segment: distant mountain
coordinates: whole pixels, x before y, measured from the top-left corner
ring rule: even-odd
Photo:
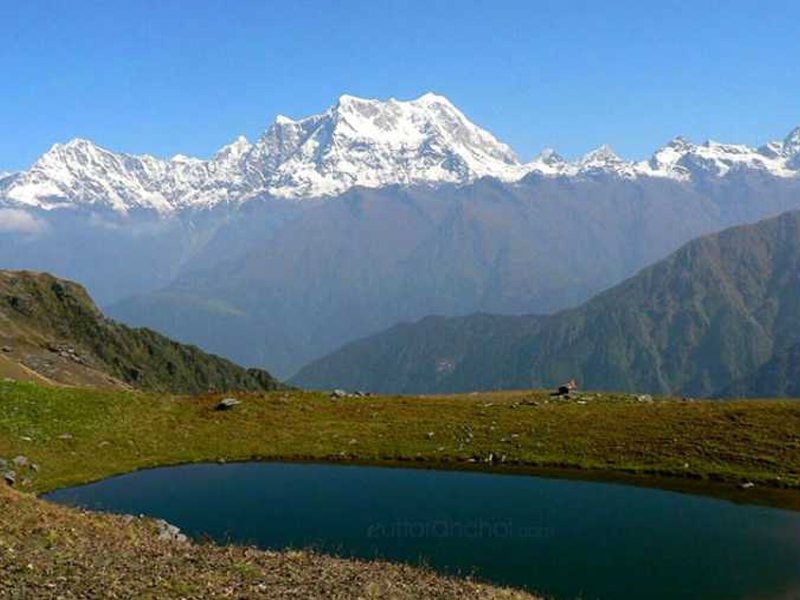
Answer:
[[[610,175],[622,178],[656,177],[684,181],[723,176],[743,169],[779,177],[796,177],[800,171],[800,126],[783,139],[758,148],[709,142],[697,146],[680,137],[658,150],[649,161],[631,162],[621,159],[606,145],[570,164],[550,149],[529,163],[522,164],[511,149],[488,132],[474,124],[445,97],[429,93],[410,101],[364,99],[344,94],[325,112],[298,120],[280,116],[253,145],[241,136],[207,161],[180,155],[168,159],[111,152],[83,138],[55,145],[28,170],[13,174],[0,174],[0,206],[21,209],[89,208],[125,214],[146,211],[166,216],[186,210],[210,209],[220,205],[239,205],[254,198],[271,197],[303,199],[336,196],[354,187],[378,188],[390,185],[420,185],[465,184],[486,176],[513,183],[528,174],[563,177]]]
[[[796,344],[784,349],[777,350],[770,359],[754,372],[747,375],[722,391],[720,395],[727,396],[752,397],[783,397],[800,398],[800,344]]]
[[[796,389],[796,348],[800,340],[800,212],[795,211],[749,226],[738,227],[692,241],[667,258],[578,307],[547,317],[493,317],[488,328],[486,315],[433,323],[428,319],[393,329],[349,345],[301,370],[293,382],[314,387],[342,386],[389,392],[451,391],[469,389],[551,387],[573,376],[586,388],[697,395],[710,395],[740,390],[761,395],[793,394]]]
[[[0,271],[0,373],[30,379],[74,385],[87,385],[103,387],[132,387],[148,390],[184,393],[200,393],[209,391],[262,390],[278,387],[279,383],[266,372],[255,369],[246,370],[224,359],[209,355],[194,347],[178,344],[148,329],[132,329],[105,318],[82,287],[74,283],[56,278],[48,274],[19,271]]]
[[[713,143],[695,144],[678,137],[643,162],[626,161],[604,146],[571,163],[550,150],[523,164],[506,145],[473,123],[445,97],[427,94],[410,101],[360,99],[345,95],[323,113],[296,120],[280,116],[253,144],[241,137],[206,161],[179,156],[169,159],[113,153],[82,139],[54,147],[29,169],[0,179],[0,265],[6,268],[42,270],[83,282],[102,306],[122,321],[150,327],[248,365],[265,367],[282,376],[352,340],[428,314],[461,315],[479,312],[510,314],[545,313],[574,306],[702,234],[800,207],[800,129],[760,148]]]
[[[111,152],[87,140],[75,139],[66,144],[56,144],[29,169],[5,180],[0,188],[0,199],[10,207],[50,209],[73,206],[89,206],[123,213],[145,210],[166,215],[186,209],[206,209],[228,203],[238,204],[262,195],[287,198],[331,197],[355,186],[374,187],[396,184],[467,183],[485,175],[518,180],[526,172],[512,151],[489,133],[473,124],[444,97],[428,94],[408,102],[367,100],[345,95],[323,113],[296,121],[280,115],[254,145],[241,137],[219,151],[210,161],[178,155],[165,161],[148,155],[136,156]]]

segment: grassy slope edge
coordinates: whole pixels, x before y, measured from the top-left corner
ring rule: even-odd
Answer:
[[[532,596],[522,592],[434,574],[425,569],[379,561],[346,560],[305,551],[263,551],[248,547],[182,542],[159,539],[156,523],[148,518],[129,518],[85,512],[54,505],[0,486],[0,597],[11,599],[55,598],[131,598],[159,600],[169,598],[194,599],[221,598],[318,599],[343,598],[415,600],[453,598],[534,600]]]
[[[78,284],[43,273],[27,271],[0,271],[0,376],[49,381],[62,384],[112,388],[130,387],[158,391],[181,393],[202,393],[210,390],[260,390],[280,387],[279,383],[263,370],[243,368],[225,359],[205,353],[198,348],[176,342],[148,329],[134,329],[106,318],[96,306],[84,288]]]
[[[432,397],[384,397],[332,399],[321,393],[287,390],[238,395],[244,403],[230,411],[214,411],[219,396],[188,397],[129,392],[52,387],[31,383],[0,382],[0,458],[24,454],[42,467],[39,472],[25,474],[20,489],[43,491],[145,467],[199,461],[265,459],[355,460],[381,463],[408,461],[432,465],[482,465],[488,468],[538,466],[561,467],[623,473],[647,473],[732,482],[746,480],[777,487],[800,487],[800,403],[793,401],[681,401],[666,399],[640,403],[631,395],[584,394],[574,400],[550,400],[546,392],[524,391]]]

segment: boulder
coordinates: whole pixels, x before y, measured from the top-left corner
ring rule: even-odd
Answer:
[[[26,456],[20,455],[18,456],[17,456],[12,460],[12,464],[17,467],[24,467],[29,465],[29,460]]]
[[[224,398],[216,405],[215,410],[219,411],[223,411],[232,409],[238,405],[242,402],[234,398]]]
[[[14,486],[16,482],[16,473],[13,471],[8,471],[4,473],[3,478],[6,484],[10,486]]]
[[[342,389],[335,389],[331,392],[330,397],[333,398],[337,398],[335,399],[344,398],[348,396],[348,395],[346,391]]]
[[[188,541],[187,536],[181,532],[177,526],[173,525],[162,519],[158,519],[156,522],[158,529],[158,539],[162,541],[184,543]]]

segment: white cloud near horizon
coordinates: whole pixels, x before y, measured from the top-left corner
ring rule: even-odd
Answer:
[[[46,224],[38,218],[24,210],[8,208],[10,209],[0,209],[0,233],[8,233],[37,234],[42,233],[46,228]]]

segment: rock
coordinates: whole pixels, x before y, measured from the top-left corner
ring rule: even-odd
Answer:
[[[28,466],[29,462],[29,460],[26,456],[20,455],[18,456],[17,456],[12,460],[12,464],[17,467],[23,467]]]
[[[3,353],[10,353],[13,351],[12,347],[8,346],[3,346],[0,349]]]
[[[430,431],[426,433],[426,438],[430,440],[431,439],[433,438],[435,434],[433,431]]]
[[[155,521],[158,528],[158,539],[164,541],[170,542],[185,543],[188,541],[187,536],[183,534],[177,526],[173,525],[162,519]]]
[[[225,398],[216,405],[215,410],[220,411],[230,410],[242,402],[234,398]]]
[[[640,394],[642,395],[637,395],[636,394],[635,399],[640,402],[644,402],[648,403],[653,401],[653,399],[651,395],[647,394]]]
[[[40,468],[40,466],[39,465],[35,463],[31,463],[29,468],[34,472],[39,472]]]
[[[754,482],[747,481],[739,484],[739,489],[745,490],[754,488],[755,486]]]
[[[16,482],[16,473],[13,471],[8,471],[4,473],[3,478],[6,484],[10,486],[14,486]]]
[[[62,440],[69,440],[73,439],[73,436],[72,435],[68,433],[65,433],[58,436],[58,438]]]
[[[348,395],[346,391],[341,389],[335,389],[331,392],[330,397],[335,399],[344,398]]]

